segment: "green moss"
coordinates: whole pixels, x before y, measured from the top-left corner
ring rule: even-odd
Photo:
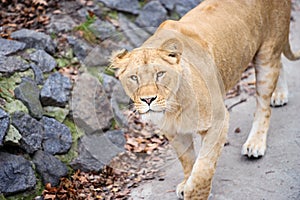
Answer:
[[[9,128],[8,133],[6,135],[4,140],[6,144],[7,143],[14,144],[14,145],[19,144],[19,142],[22,137],[18,130],[12,125],[10,125]]]
[[[103,77],[101,75],[100,71],[98,67],[88,67],[87,69],[88,73],[96,78],[97,78],[100,83],[103,83]]]
[[[145,0],[139,0],[139,4],[141,8],[145,6],[145,4],[149,1]]]
[[[68,118],[66,118],[66,119],[63,123],[67,126],[68,126],[71,132],[72,136],[72,144],[71,148],[68,152],[67,154],[61,155],[57,155],[58,158],[63,162],[67,164],[68,164],[74,159],[77,157],[78,157],[77,149],[78,143],[78,139],[84,135],[84,132],[77,127],[74,123],[73,121]]]
[[[118,12],[115,10],[111,10],[113,11],[108,12],[108,14],[107,14],[109,18],[117,20],[118,18]]]
[[[106,67],[104,71],[104,73],[111,76],[115,76],[115,70],[114,69],[110,67]]]
[[[3,194],[0,194],[0,200],[6,200],[6,199]]]
[[[12,75],[13,76],[8,77],[4,77],[0,76],[0,96],[8,102],[12,102],[14,99],[14,90],[19,83],[21,83],[22,79],[20,78],[25,77],[34,78],[34,74],[32,70],[30,69],[24,72],[17,72]]]
[[[179,20],[180,18],[179,14],[177,12],[173,11],[171,11],[170,15],[170,19],[175,20]]]
[[[45,107],[44,108],[44,115],[55,118],[57,120],[60,122],[63,122],[68,114],[69,113],[69,109],[68,108],[64,108],[49,106]]]
[[[89,15],[86,17],[86,21],[82,23],[78,26],[77,26],[73,29],[76,31],[82,31],[84,39],[85,39],[89,42],[93,43],[97,43],[95,42],[97,41],[95,36],[91,30],[90,27],[91,23],[92,24],[96,21],[97,17],[94,15]]]
[[[78,59],[74,56],[74,53],[72,48],[69,48],[65,53],[58,58],[56,58],[56,60],[58,67],[63,68],[61,67],[66,67],[71,65],[76,64],[78,63]]]
[[[51,32],[50,37],[52,38],[50,39],[54,39],[53,40],[57,38],[57,34],[55,32]]]

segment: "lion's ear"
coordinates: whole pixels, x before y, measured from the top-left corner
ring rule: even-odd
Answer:
[[[175,38],[174,38],[166,40],[161,46],[160,49],[166,52],[166,55],[163,56],[163,58],[172,64],[179,63],[180,59],[183,49],[183,45],[181,41]]]
[[[116,69],[115,76],[117,77],[124,72],[128,63],[128,57],[127,59],[128,51],[124,49],[122,50],[121,50],[113,52],[110,58],[110,68],[112,69]]]

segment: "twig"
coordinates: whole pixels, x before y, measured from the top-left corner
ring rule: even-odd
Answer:
[[[228,111],[231,111],[233,107],[234,107],[242,103],[247,101],[247,99],[245,98],[240,99],[238,102],[237,102],[228,107]]]

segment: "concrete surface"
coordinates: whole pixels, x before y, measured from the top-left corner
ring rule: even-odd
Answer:
[[[273,108],[272,111],[271,123],[268,138],[268,147],[266,155],[260,159],[249,159],[240,155],[241,148],[246,139],[251,127],[255,105],[255,98],[251,97],[244,103],[240,104],[232,109],[228,139],[229,145],[224,148],[214,177],[212,191],[210,200],[300,200],[300,77],[300,62],[291,62],[284,59],[283,62],[287,70],[288,83],[290,92],[288,105],[280,108]],[[183,174],[179,161],[175,160],[171,160],[166,163],[165,171],[166,175],[164,181],[153,180],[143,184],[133,190],[131,199],[136,200],[140,199],[151,200],[173,200],[177,199],[175,192],[176,185],[182,180]],[[300,50],[300,10],[292,12],[295,20],[291,25],[291,35],[290,39],[292,48]],[[233,133],[238,126],[241,129],[241,133]],[[234,101],[238,101],[241,97],[236,97]]]

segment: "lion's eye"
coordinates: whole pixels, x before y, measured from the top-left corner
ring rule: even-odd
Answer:
[[[131,75],[130,78],[131,80],[136,81],[138,80],[138,77],[135,75]]]
[[[165,73],[165,71],[161,71],[157,73],[157,78],[158,78],[162,77]]]

